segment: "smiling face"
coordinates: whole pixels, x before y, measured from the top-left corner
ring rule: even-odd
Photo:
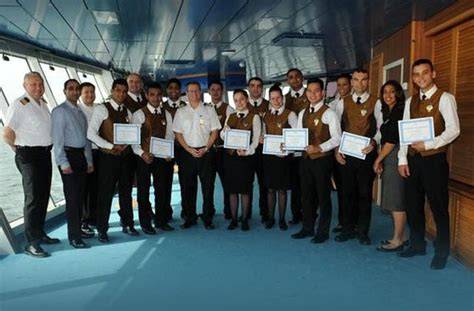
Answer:
[[[142,88],[142,81],[140,76],[136,74],[130,74],[127,79],[128,89],[131,93],[135,94],[139,94]]]
[[[312,104],[320,102],[324,97],[324,91],[321,87],[319,83],[309,83],[306,89],[306,95],[310,103]]]
[[[385,86],[383,90],[383,99],[385,103],[389,106],[391,106],[395,105],[396,101],[396,91],[393,85],[388,84],[388,85]]]
[[[251,98],[256,99],[258,99],[263,96],[262,95],[263,91],[263,87],[262,83],[258,80],[251,80],[249,83],[248,87]]]
[[[192,84],[188,85],[186,94],[190,103],[196,104],[200,103],[201,99],[201,90],[199,85],[195,84]]]
[[[421,64],[414,67],[413,66],[412,73],[412,77],[415,84],[423,91],[428,91],[434,84],[434,80],[436,77],[436,71],[432,70],[432,69],[429,64]]]
[[[241,93],[237,93],[233,96],[236,109],[236,110],[241,111],[245,110],[247,108],[248,98]]]
[[[66,87],[63,91],[68,101],[75,104],[78,100],[80,96],[80,84],[76,81],[72,80],[67,83]]]
[[[30,76],[26,78],[23,85],[26,91],[31,97],[37,101],[39,101],[44,94],[44,92],[45,92],[43,79],[40,76],[36,75],[30,75]]]
[[[181,90],[180,91],[180,87],[178,83],[170,83],[167,88],[166,91],[169,98],[174,102],[175,102],[179,99]]]
[[[362,72],[354,72],[352,75],[351,83],[352,87],[356,93],[356,94],[360,95],[364,93],[368,90],[369,82],[369,77],[368,73]]]
[[[156,107],[160,106],[162,99],[162,91],[158,88],[149,88],[145,96],[147,100],[152,106]]]
[[[95,100],[96,96],[95,95],[95,88],[91,86],[86,86],[82,88],[81,93],[81,99],[83,103],[89,106],[93,104]]]
[[[351,85],[350,82],[347,78],[343,77],[337,80],[337,90],[341,98],[343,98],[349,94],[351,89]]]
[[[303,86],[303,78],[302,74],[298,71],[297,70],[293,70],[289,72],[287,76],[287,82],[294,91],[296,91],[300,90]]]
[[[270,102],[273,108],[277,110],[282,107],[283,102],[283,98],[282,94],[278,91],[274,91],[270,92]]]

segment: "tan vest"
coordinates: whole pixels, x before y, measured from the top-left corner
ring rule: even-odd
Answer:
[[[229,117],[227,124],[231,129],[246,130],[250,131],[251,135],[250,136],[250,142],[252,141],[253,137],[253,121],[255,114],[251,112],[248,113],[245,117],[241,118],[238,117],[238,112],[233,112]],[[235,150],[230,149],[226,149],[229,154],[234,154]]]
[[[175,108],[170,106],[169,101],[166,101],[163,105],[164,109],[170,113],[173,119],[175,115],[177,110],[182,107],[186,106],[186,103],[182,101],[179,101],[179,103],[178,107]]]
[[[322,117],[325,111],[329,109],[326,105],[322,105],[322,107],[317,111],[311,114],[309,106],[304,112],[302,121],[303,128],[308,128],[309,138],[309,144],[317,146],[327,141],[331,138],[329,129],[329,125],[322,122]],[[308,157],[311,159],[315,159],[330,155],[332,154],[332,149],[331,151],[308,154],[307,152],[304,152],[304,157]]]
[[[271,111],[267,111],[264,116],[263,119],[263,123],[265,124],[266,132],[267,134],[274,135],[282,135],[283,131],[283,128],[289,128],[291,127],[288,121],[288,118],[291,111],[290,110],[285,108],[281,114],[275,115],[272,114]]]
[[[305,109],[310,105],[309,101],[305,95],[304,94],[300,94],[299,98],[295,98],[291,96],[291,91],[285,95],[285,107],[294,112],[298,115],[300,111],[304,110]]]
[[[127,95],[127,97],[124,102],[124,106],[133,113],[147,105],[145,104],[147,103],[145,98],[142,93],[141,95],[142,99],[140,102],[136,102],[129,96],[131,95]]]
[[[141,128],[141,144],[142,150],[146,152],[150,152],[151,137],[161,138],[165,138],[167,125],[165,110],[161,110],[161,113],[155,115],[155,114],[151,113],[147,106],[146,106],[141,109],[145,116],[145,120]]]
[[[374,115],[374,111],[377,100],[377,96],[370,95],[368,99],[362,104],[358,104],[352,100],[352,96],[348,96],[344,98],[344,111],[342,117],[342,129],[347,132],[358,135],[372,138],[376,133],[376,121]]]
[[[410,104],[410,119],[429,117],[433,117],[434,130],[435,136],[439,136],[445,129],[445,124],[444,119],[439,110],[440,99],[444,91],[438,89],[430,98],[425,100],[421,100],[418,93],[412,96]],[[433,155],[438,153],[447,152],[449,144],[439,148],[420,152],[421,156],[428,156]],[[411,156],[419,152],[409,146],[408,148],[408,152]]]
[[[227,115],[226,115],[228,104],[223,102],[220,106],[219,108],[215,108],[217,114],[221,125],[221,130],[224,126],[225,122]],[[215,144],[218,146],[222,146],[224,142],[223,141],[220,137],[220,135],[219,134]]]
[[[269,101],[262,99],[262,104],[261,102],[260,106],[256,107],[252,104],[254,103],[250,98],[248,105],[248,109],[251,113],[259,115],[261,117],[268,111],[269,107]]]
[[[114,109],[109,102],[105,102],[104,105],[108,111],[108,117],[102,123],[99,129],[99,135],[104,139],[110,143],[114,145],[114,124],[119,123],[129,123],[127,109],[124,109],[120,112]],[[114,151],[107,149],[100,148],[104,152],[109,153],[117,155]],[[124,153],[128,148],[121,153]]]

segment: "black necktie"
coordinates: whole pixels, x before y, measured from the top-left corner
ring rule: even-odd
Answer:
[[[254,107],[257,107],[258,103],[256,100],[254,103]]]
[[[239,113],[238,116],[239,118],[243,118],[245,114],[243,113]]]
[[[119,111],[121,113],[123,110],[123,106],[120,105],[118,109],[118,113]]]
[[[314,107],[310,107],[310,114],[314,113],[315,112],[315,108]]]
[[[424,93],[422,96],[422,99],[423,101],[427,99],[427,97]]]
[[[301,95],[297,92],[295,94],[296,99],[297,98]]]
[[[278,115],[278,111],[277,110],[273,110],[272,113],[274,115]]]
[[[158,110],[156,107],[154,110],[154,115],[157,115],[158,114]]]
[[[357,102],[355,103],[360,104],[361,104],[361,97],[357,97]]]

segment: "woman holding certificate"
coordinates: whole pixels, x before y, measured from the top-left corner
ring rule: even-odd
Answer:
[[[380,95],[382,106],[383,123],[380,129],[381,135],[381,150],[373,165],[375,173],[381,175],[382,181],[382,201],[381,206],[383,209],[391,212],[394,224],[394,230],[392,239],[384,241],[376,249],[383,252],[392,252],[401,251],[404,246],[405,237],[404,232],[406,221],[404,187],[404,183],[402,178],[398,173],[398,161],[397,156],[399,148],[399,144],[398,121],[402,119],[405,102],[405,98],[403,90],[400,84],[396,81],[390,80],[382,86]]]
[[[250,202],[250,193],[253,189],[254,169],[254,160],[252,157],[258,144],[261,130],[260,119],[258,115],[253,113],[248,110],[248,95],[243,89],[236,89],[233,94],[236,111],[227,117],[224,128],[220,133],[221,137],[224,141],[224,146],[227,150],[224,160],[224,178],[226,186],[230,196],[230,203],[232,220],[228,228],[230,231],[238,227],[238,213],[239,193],[242,204],[242,224],[241,229],[245,231],[249,230],[248,217]]]
[[[263,129],[262,131],[265,135],[260,138],[261,142],[264,146],[263,167],[264,182],[265,186],[268,190],[267,198],[268,210],[265,227],[270,230],[275,224],[275,206],[278,193],[279,219],[279,225],[281,230],[287,230],[288,226],[285,220],[287,200],[287,192],[290,188],[291,184],[291,173],[290,160],[286,152],[281,151],[281,140],[283,132],[283,128],[294,128],[297,124],[297,117],[295,113],[286,108],[283,104],[283,94],[281,89],[277,83],[271,87],[269,92],[270,98],[270,105],[269,110],[263,115]],[[270,142],[272,139],[280,139],[280,147],[276,150],[272,150]],[[278,148],[278,140],[276,145]]]

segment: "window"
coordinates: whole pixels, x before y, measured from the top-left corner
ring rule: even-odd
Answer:
[[[0,58],[0,86],[2,89],[8,102],[11,103],[17,98],[21,96],[25,93],[23,86],[23,80],[25,74],[31,71],[25,58],[22,58],[4,54],[2,58]]]
[[[58,105],[65,101],[65,96],[63,91],[64,89],[64,82],[70,78],[65,68],[63,67],[55,66],[50,64],[42,63],[40,62],[41,67],[48,84],[53,95]]]
[[[95,87],[96,101],[99,102],[103,102],[104,100],[104,94],[102,94],[102,91],[94,74],[78,71],[77,72],[78,76],[81,83],[88,82],[94,85]]]
[[[229,91],[227,92],[228,98],[228,103],[231,107],[235,109],[235,105],[233,97],[233,91]]]
[[[203,102],[208,103],[212,102],[211,101],[211,97],[209,93],[208,92],[204,92],[203,95]]]

